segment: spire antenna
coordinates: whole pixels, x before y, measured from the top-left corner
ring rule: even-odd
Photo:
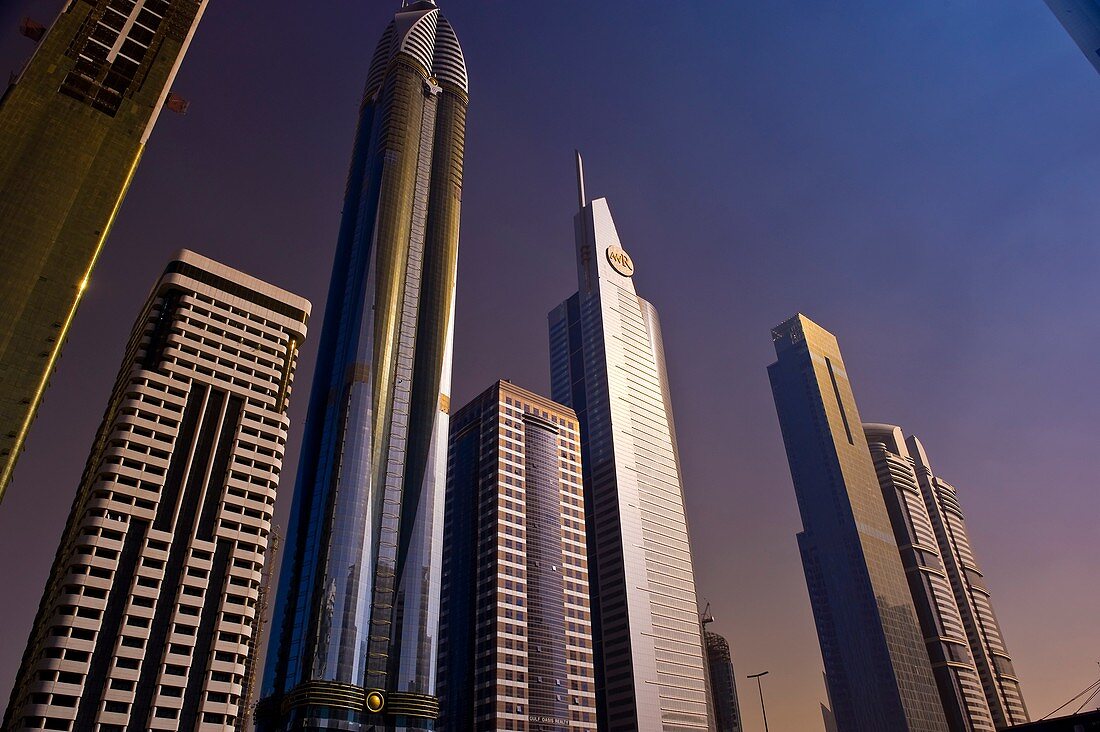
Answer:
[[[579,150],[575,150],[577,177],[578,191],[580,210],[583,211],[587,204],[585,192],[583,161]]]

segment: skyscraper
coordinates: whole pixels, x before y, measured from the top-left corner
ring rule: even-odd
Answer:
[[[736,685],[736,679],[729,645],[725,638],[718,634],[710,631],[704,632],[711,690],[712,706],[714,713],[716,732],[743,732]]]
[[[265,677],[266,699],[257,714],[261,729],[430,729],[437,714],[436,659],[454,303],[468,84],[462,52],[451,26],[432,2],[421,1],[402,7],[381,37],[368,74],[353,151],[290,522],[287,533]]]
[[[580,423],[596,664],[597,708],[601,730],[678,731],[711,729],[702,630],[699,619],[678,452],[659,321],[655,308],[636,294],[633,280],[634,264],[621,245],[606,199],[586,202],[579,156],[580,212],[574,217],[580,290],[549,314],[552,398],[575,409]]]
[[[928,508],[920,490],[914,464],[910,458],[901,429],[892,425],[864,424],[863,428],[904,567],[949,728],[953,732],[995,732],[995,727],[970,650],[962,618],[944,565]]]
[[[91,273],[206,4],[206,0],[69,0],[26,67],[0,98],[0,499],[7,487]]]
[[[846,732],[944,732],[948,729],[901,560],[836,337],[800,314],[771,331],[778,359],[768,370],[804,529],[798,538],[837,726]]]
[[[1100,0],[1046,0],[1047,4],[1092,65],[1100,72]]]
[[[444,542],[439,667],[439,693],[442,705],[440,732],[524,730],[531,732],[576,732],[596,729],[594,669],[578,423],[574,411],[506,382],[499,382],[454,414],[451,428]]]
[[[963,664],[951,663],[971,708],[986,707],[992,717],[988,724],[998,729],[1027,722],[1029,718],[1020,689],[1020,685],[991,604],[990,593],[972,550],[955,488],[934,474],[922,443],[914,435],[904,439],[901,428],[890,425],[866,425],[868,438],[897,534],[900,518],[911,516],[913,529],[919,533],[919,554],[936,568],[929,578],[942,574],[948,582],[934,582],[935,606],[942,619],[950,619],[952,646],[957,645],[959,636],[968,644],[970,662],[963,677]],[[902,545],[902,555],[908,567],[914,558]],[[971,698],[983,691],[982,705]],[[914,586],[914,595],[920,611],[920,594]],[[954,626],[957,617],[965,631],[961,633]]]
[[[287,409],[299,347],[306,333],[309,301],[185,250],[167,266],[136,321],[123,362],[71,510],[4,719],[3,729],[100,730],[171,730],[224,729],[237,727],[253,629],[260,621],[256,604],[289,422]]]

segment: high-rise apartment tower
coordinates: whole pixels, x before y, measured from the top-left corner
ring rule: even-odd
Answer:
[[[99,254],[132,179],[139,160],[206,5],[206,0],[67,0],[52,28],[41,38],[35,54],[0,99],[0,499],[6,489]]]
[[[716,732],[742,732],[743,728],[742,724],[736,685],[736,679],[729,644],[723,636],[706,630],[704,634],[709,671],[712,705],[715,721]]]
[[[949,728],[953,732],[995,732],[995,728],[970,651],[964,626],[941,555],[930,515],[919,487],[914,465],[909,458],[903,434],[899,428],[890,425],[864,424],[862,428],[866,437],[900,553]]]
[[[531,732],[577,732],[596,729],[595,691],[579,426],[573,410],[506,382],[499,382],[457,412],[452,419],[444,540],[439,669],[439,693],[442,705],[440,732],[516,730]]]
[[[468,82],[462,52],[453,30],[433,2],[420,1],[403,6],[383,34],[371,63],[359,118],[285,549],[264,682],[266,698],[256,715],[261,730],[314,729],[431,729],[437,716],[436,677],[440,575],[450,396],[453,319]]]
[[[915,436],[905,437],[899,426],[874,424],[863,425],[907,572],[933,666],[952,730],[962,731],[999,729],[1027,722],[1029,718],[1020,689],[1020,685],[991,604],[990,593],[972,551],[956,490],[933,473],[923,445]]]
[[[798,538],[837,726],[845,732],[944,732],[948,729],[907,580],[836,337],[800,314],[771,331],[778,359],[768,370],[804,529]]]
[[[1091,64],[1100,72],[1100,0],[1046,0],[1047,4]]]
[[[681,474],[660,325],[655,307],[637,295],[633,281],[634,263],[621,245],[606,199],[586,201],[579,155],[577,157],[581,208],[575,219],[579,291],[548,314],[553,399],[574,409],[580,422],[596,665],[597,705],[601,731],[678,732],[712,729],[701,623],[699,618]]]
[[[257,601],[289,421],[287,411],[299,346],[306,333],[308,301],[186,250],[170,262],[136,321],[107,409],[84,472],[37,615],[4,720],[4,730],[45,729],[78,732],[239,729],[245,671],[258,618]]]

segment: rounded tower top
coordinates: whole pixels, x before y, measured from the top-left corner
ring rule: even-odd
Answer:
[[[431,0],[420,0],[400,9],[386,29],[375,51],[368,76],[365,94],[367,98],[374,97],[383,82],[387,68],[395,56],[402,53],[412,58],[441,84],[452,84],[468,94],[468,77],[462,49],[451,25]]]

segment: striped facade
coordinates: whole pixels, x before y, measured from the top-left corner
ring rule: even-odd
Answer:
[[[970,648],[993,720],[998,729],[1028,722],[1030,718],[1020,687],[1020,681],[1006,647],[1002,632],[991,602],[991,595],[970,543],[965,521],[955,487],[935,475],[923,445],[915,436],[909,436],[906,444],[931,521],[966,633]]]
[[[995,732],[995,726],[968,642],[966,629],[954,595],[931,518],[920,487],[914,463],[910,458],[901,429],[891,425],[863,424],[864,430],[905,570],[938,689],[951,732]]]
[[[242,728],[246,664],[253,653],[258,599],[289,420],[287,412],[299,347],[306,333],[308,301],[185,250],[165,270],[135,324],[108,407],[77,492],[4,719],[4,730],[43,729],[98,732],[153,730],[224,730]]]
[[[572,410],[506,382],[499,382],[456,413],[452,421],[444,541],[439,667],[439,692],[442,703],[441,732],[516,730],[531,732],[580,732],[596,729],[595,694],[587,556],[578,422]]]
[[[582,184],[581,210],[575,217],[579,291],[549,314],[552,398],[575,409],[580,421],[592,595],[598,714],[602,731],[693,732],[713,729],[702,630],[699,615],[680,464],[660,324],[656,308],[635,292],[632,261],[623,249],[606,199],[584,201]]]

